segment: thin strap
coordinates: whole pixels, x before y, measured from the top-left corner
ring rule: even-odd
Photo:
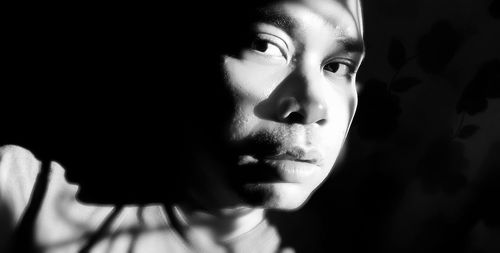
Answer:
[[[121,212],[123,208],[122,204],[118,206],[114,207],[110,213],[103,222],[97,231],[91,235],[86,244],[80,249],[79,253],[88,253],[91,248],[103,237],[109,227],[115,219],[120,212]]]
[[[175,232],[176,232],[180,235],[183,240],[186,240],[186,235],[181,223],[180,224],[179,220],[174,213],[174,209],[173,206],[168,208],[167,207],[163,208],[166,210],[166,215],[168,219],[170,222],[171,226]]]
[[[37,248],[35,244],[35,232],[34,225],[47,191],[50,172],[51,166],[51,162],[41,162],[41,169],[36,178],[34,186],[30,196],[31,197],[23,215],[15,231],[11,247],[12,252],[37,252]]]

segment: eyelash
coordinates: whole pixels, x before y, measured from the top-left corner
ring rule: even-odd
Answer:
[[[353,64],[345,62],[339,61],[334,61],[336,62],[331,62],[324,65],[323,69],[329,73],[341,76],[350,75],[355,74],[355,69],[353,65]],[[344,73],[337,74],[337,71],[341,69],[343,66],[344,68]],[[331,66],[333,63],[335,67],[331,68]],[[329,67],[330,69],[330,70],[328,69]]]
[[[274,43],[267,40],[262,40],[264,39],[256,38],[252,43],[251,48],[259,52],[264,52],[257,48],[260,46],[262,46],[262,44],[259,45],[258,43],[265,43],[269,45],[275,46],[275,47],[279,49],[281,55],[285,56],[286,53],[281,49],[279,45],[277,45]],[[266,46],[266,51],[267,49],[267,45]]]
[[[271,45],[279,50],[282,57],[286,59],[287,60],[289,59],[288,50],[288,45],[281,39],[273,35],[267,34],[259,34],[255,36],[255,37],[251,42],[249,48],[254,51],[260,54],[271,57],[280,57],[280,56],[267,54],[258,47],[264,45],[259,43],[264,43],[266,44],[266,48],[265,50],[269,49],[268,45]]]

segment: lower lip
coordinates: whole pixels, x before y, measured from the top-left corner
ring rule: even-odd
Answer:
[[[261,161],[268,166],[275,170],[280,179],[286,182],[293,183],[302,183],[307,181],[314,175],[315,171],[319,169],[318,166],[311,163],[292,160],[270,159],[265,159]]]

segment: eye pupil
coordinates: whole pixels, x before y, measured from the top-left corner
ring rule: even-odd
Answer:
[[[258,40],[254,42],[254,46],[255,50],[257,50],[261,52],[265,52],[268,48],[268,42],[267,42],[263,40]]]
[[[337,72],[340,68],[340,63],[330,63],[332,64],[328,64],[326,67],[327,70],[333,72]]]

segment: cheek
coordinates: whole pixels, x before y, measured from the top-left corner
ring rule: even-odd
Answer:
[[[265,65],[249,61],[242,60],[226,56],[224,60],[223,68],[225,72],[227,87],[233,97],[235,112],[231,124],[231,131],[233,134],[232,138],[238,138],[238,135],[244,135],[249,133],[260,122],[254,112],[254,107],[267,98],[283,79],[287,73],[287,68],[282,66]]]
[[[328,111],[328,121],[326,126],[325,124],[325,129],[327,129],[326,135],[330,135],[336,139],[340,137],[342,141],[346,136],[348,130],[352,121],[356,107],[357,101],[357,94],[354,86],[347,83],[339,83],[331,85],[331,88],[325,91]]]
[[[223,67],[225,72],[227,85],[233,94],[235,96],[239,99],[240,103],[254,105],[267,98],[286,76],[289,72],[287,65],[281,65],[263,64],[247,60],[242,60],[226,56],[224,59]]]
[[[355,89],[348,86],[338,86],[328,90],[328,96],[329,120],[328,122],[321,131],[320,136],[323,137],[317,141],[321,141],[321,142],[325,156],[324,166],[325,174],[328,174],[329,171],[333,166],[336,161],[347,136],[354,114],[356,108],[357,98]]]

